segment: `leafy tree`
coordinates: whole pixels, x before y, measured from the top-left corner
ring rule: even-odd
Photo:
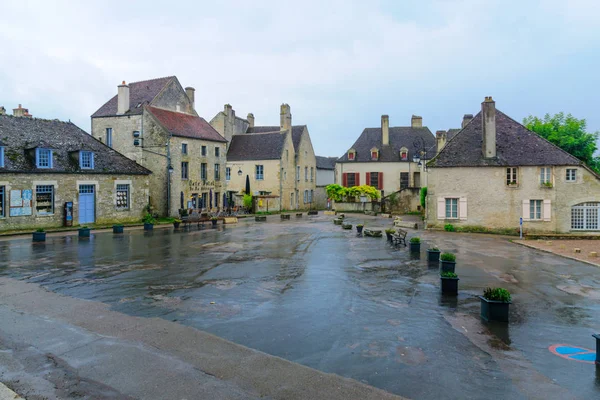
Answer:
[[[427,208],[426,207],[427,188],[428,187],[422,187],[420,191],[420,203],[423,209]]]
[[[543,119],[537,117],[531,116],[524,118],[523,123],[526,127],[582,161],[595,171],[600,174],[600,158],[593,156],[597,148],[596,143],[600,132],[586,133],[586,119],[577,119],[570,114],[566,115],[562,112],[554,115],[546,114]]]

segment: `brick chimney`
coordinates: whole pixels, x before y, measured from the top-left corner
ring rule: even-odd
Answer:
[[[120,115],[125,114],[130,108],[130,89],[124,80],[121,85],[118,86],[118,99],[117,114]]]
[[[491,96],[485,98],[484,102],[482,102],[482,124],[483,144],[482,149],[484,158],[496,158],[496,114],[495,103]]]
[[[445,147],[447,140],[447,132],[443,130],[437,130],[436,133],[437,149],[437,153],[438,153]]]
[[[473,119],[473,115],[471,114],[465,114],[462,121],[461,128],[463,128]]]
[[[249,122],[249,127],[252,128],[255,126],[255,119],[253,113],[248,113],[247,118],[248,124]]]
[[[280,108],[280,130],[283,131],[291,130],[292,126],[292,118],[290,106],[287,104],[282,104]]]
[[[187,96],[189,99],[191,104],[191,108],[190,112],[193,112],[195,109],[195,89],[192,87],[186,87],[185,89]]]
[[[420,116],[412,115],[411,122],[411,127],[414,128],[422,128],[422,117]]]
[[[32,116],[29,112],[27,108],[23,108],[21,104],[20,105],[19,103],[18,108],[13,109],[13,116],[18,117],[22,117],[31,118]]]
[[[381,118],[381,123],[382,141],[382,145],[385,146],[389,145],[389,116],[387,115],[382,115]]]

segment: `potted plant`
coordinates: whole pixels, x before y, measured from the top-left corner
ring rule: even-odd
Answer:
[[[390,229],[385,229],[386,236],[388,241],[392,241],[392,236],[395,232],[395,229],[389,228]]]
[[[337,218],[333,220],[334,224],[337,225],[342,225],[343,221],[343,219],[339,218]]]
[[[113,225],[113,233],[118,234],[120,234],[124,232],[124,225],[120,224],[115,224],[117,225]]]
[[[84,238],[89,238],[90,236],[91,229],[87,226],[83,226],[78,229],[78,236]]]
[[[210,218],[211,222],[213,227],[216,227],[217,225],[218,218],[214,216]]]
[[[181,219],[173,218],[172,221],[174,228],[177,229],[179,228],[182,221]]]
[[[509,312],[509,306],[511,303],[511,296],[509,291],[502,288],[489,288],[489,287],[484,290],[483,296],[479,296],[481,301],[481,317],[487,321],[495,321],[508,322]]]
[[[458,283],[459,279],[456,273],[452,272],[442,272],[440,276],[441,284],[441,289],[443,294],[457,295],[458,291]]]
[[[343,225],[342,223],[342,228],[347,230],[351,230],[352,228],[352,224],[347,223],[347,225],[345,222]]]
[[[44,229],[42,228],[40,228],[33,232],[33,242],[44,242],[46,239],[46,233]]]
[[[440,252],[439,248],[435,247],[433,247],[428,249],[427,248],[428,261],[431,262],[439,262],[440,258]]]
[[[365,224],[357,224],[356,227],[358,234],[362,234],[363,229],[364,225]]]
[[[180,216],[182,217],[186,217],[190,214],[188,214],[188,209],[180,209],[179,212]]]
[[[153,227],[156,221],[152,214],[148,213],[143,217],[142,221],[144,225],[144,230],[148,231],[153,230]]]
[[[440,255],[440,259],[442,272],[455,272],[456,258],[456,256],[452,253],[443,253]]]
[[[421,242],[419,237],[412,237],[409,242],[410,246],[410,252],[416,253],[420,252],[420,250]]]

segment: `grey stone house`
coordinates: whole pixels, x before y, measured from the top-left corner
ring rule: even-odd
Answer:
[[[33,118],[19,106],[16,116],[0,115],[0,230],[45,228],[62,226],[65,220],[65,203],[72,203],[71,222],[75,225],[135,221],[139,221],[148,202],[148,190],[150,171],[100,142],[70,122]]]

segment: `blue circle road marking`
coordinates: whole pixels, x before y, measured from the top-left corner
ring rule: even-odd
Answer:
[[[558,356],[569,360],[593,364],[595,363],[596,355],[596,351],[585,348],[563,344],[556,344],[548,347],[549,351]]]

